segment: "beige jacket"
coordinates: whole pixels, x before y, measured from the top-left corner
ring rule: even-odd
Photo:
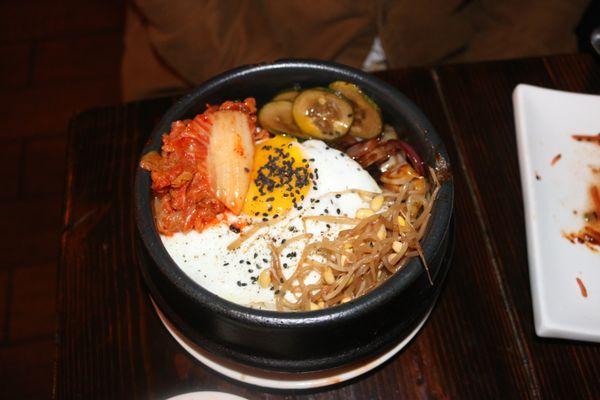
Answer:
[[[123,99],[128,100],[156,95],[196,85],[216,74],[239,65],[293,57],[332,60],[360,68],[369,51],[375,36],[379,36],[390,67],[429,65],[443,63],[510,58],[572,52],[576,51],[574,31],[588,0],[382,0],[372,1],[338,0],[136,0],[128,7],[122,73]]]

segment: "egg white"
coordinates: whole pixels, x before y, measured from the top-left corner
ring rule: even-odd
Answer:
[[[278,246],[289,239],[304,233],[313,234],[311,241],[317,241],[326,238],[335,238],[342,229],[347,229],[348,225],[329,223],[311,220],[302,221],[302,217],[319,215],[348,216],[353,217],[359,208],[369,208],[369,203],[354,193],[335,194],[352,189],[381,193],[381,190],[369,173],[347,155],[318,140],[309,140],[299,144],[315,175],[313,185],[298,208],[291,210],[278,221],[262,229],[235,250],[228,250],[227,246],[238,238],[239,234],[228,228],[232,221],[211,227],[200,232],[177,233],[171,236],[161,236],[163,244],[177,265],[193,280],[206,289],[219,296],[232,302],[247,306],[270,309],[274,307],[274,292],[272,288],[262,288],[257,281],[258,276],[262,270],[271,267],[271,254],[268,247],[269,242]],[[305,240],[293,242],[287,246],[280,259],[285,277],[292,275],[305,244]],[[310,280],[319,278],[313,276]]]

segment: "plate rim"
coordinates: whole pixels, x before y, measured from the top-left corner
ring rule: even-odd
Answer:
[[[181,347],[190,355],[206,367],[218,373],[236,381],[258,387],[274,389],[302,390],[320,388],[335,385],[361,376],[382,365],[404,349],[421,330],[429,318],[437,302],[433,302],[415,328],[395,345],[386,351],[365,362],[356,362],[358,366],[349,370],[345,370],[346,366],[323,371],[310,373],[309,377],[318,376],[315,378],[286,380],[282,379],[264,378],[250,374],[247,370],[263,371],[267,374],[273,374],[273,372],[245,366],[243,373],[218,362],[219,356],[212,355],[189,339],[172,324],[151,296],[149,295],[153,307],[163,326]],[[332,375],[327,374],[341,370],[343,372]],[[297,377],[299,373],[288,373]],[[319,377],[322,372],[323,376]]]

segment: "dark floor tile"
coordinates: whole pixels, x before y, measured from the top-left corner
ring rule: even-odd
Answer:
[[[3,240],[12,235],[22,235],[31,234],[36,230],[41,230],[50,228],[57,229],[61,226],[62,196],[50,197],[51,198],[26,200],[11,202],[2,202],[0,208],[0,236]]]
[[[9,274],[8,270],[0,270],[0,344],[4,342],[6,338],[7,327],[6,322],[8,302],[7,300],[8,292],[9,278]]]
[[[28,141],[24,144],[25,149],[22,178],[23,195],[27,198],[48,195],[62,196],[64,192],[64,188],[66,159],[66,136],[53,137],[41,138]]]
[[[69,118],[75,113],[90,107],[119,102],[118,72],[121,46],[120,38],[123,27],[123,0],[99,0],[81,1],[28,0],[24,1],[0,1],[0,117],[2,121],[0,157],[4,162],[0,175],[3,187],[0,197],[0,253],[4,257],[0,266],[0,375],[0,399],[40,399],[51,398],[55,345],[52,339],[32,340],[55,333],[56,264],[58,256],[61,223],[64,165],[64,138],[40,136],[66,131]],[[20,185],[28,200],[15,202]],[[9,276],[11,279],[10,306],[6,300]],[[38,46],[32,52],[30,40],[38,41]],[[9,305],[9,325],[4,325]],[[24,138],[31,138],[24,146],[20,140]],[[27,179],[19,183],[19,175]]]
[[[0,38],[3,42],[27,39],[38,39],[53,36],[75,36],[82,33],[103,30],[118,29],[122,28],[124,12],[124,0],[63,0],[59,1],[51,0],[29,0],[25,1],[0,1],[0,14],[2,18],[2,24],[0,24]]]
[[[0,148],[0,161],[1,159],[3,164],[0,170],[0,182],[2,182],[2,190],[0,190],[0,200],[16,199],[19,190],[20,170],[20,166],[22,151],[22,142],[18,141],[4,143]]]
[[[52,396],[53,367],[56,351],[54,342],[50,338],[29,343],[5,347],[0,347],[0,395],[3,400],[48,399]]]
[[[14,269],[13,274],[9,316],[9,341],[19,341],[53,334],[56,329],[56,308],[55,304],[56,290],[56,263],[52,263]]]
[[[2,128],[0,132],[0,139],[7,138],[23,138],[44,133],[56,133],[65,132],[70,118],[75,113],[96,106],[118,103],[120,99],[119,81],[113,77],[104,79],[73,83],[68,82],[47,84],[25,89],[0,91],[0,120],[2,120]]]
[[[46,82],[91,79],[110,76],[118,79],[120,70],[122,47],[122,33],[112,33],[85,35],[73,38],[63,38],[44,41],[39,43],[36,49],[33,67],[33,82]]]
[[[0,88],[25,86],[28,83],[31,67],[32,44],[28,42],[18,43],[0,45]]]
[[[29,235],[20,235],[15,240],[7,239],[0,239],[6,242],[0,244],[0,251],[5,257],[0,269],[6,268],[26,266],[44,262],[51,262],[58,259],[60,246],[60,233],[58,228],[51,229],[45,228],[33,232]]]
[[[0,263],[0,269],[28,266],[46,263],[55,262],[58,258],[62,210],[62,197],[54,197],[37,200],[31,200],[16,202],[2,202],[0,206],[0,254],[2,254],[2,263]]]

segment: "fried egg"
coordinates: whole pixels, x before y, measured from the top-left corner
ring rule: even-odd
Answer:
[[[303,217],[325,215],[354,217],[359,208],[369,208],[369,202],[350,190],[354,189],[378,193],[382,191],[369,173],[347,155],[318,140],[308,140],[302,143],[286,136],[277,136],[257,145],[253,166],[251,185],[241,214],[199,232],[177,233],[171,236],[161,236],[163,244],[174,261],[190,278],[209,291],[227,300],[246,306],[270,309],[274,308],[275,294],[273,287],[262,288],[258,282],[260,272],[271,267],[271,245],[280,246],[290,240],[280,255],[280,262],[286,278],[292,275],[307,240],[291,240],[305,233],[312,234],[311,241],[333,238],[350,225],[312,220]],[[268,225],[261,228],[237,248],[228,251],[228,246],[251,228],[252,224],[267,221]]]

